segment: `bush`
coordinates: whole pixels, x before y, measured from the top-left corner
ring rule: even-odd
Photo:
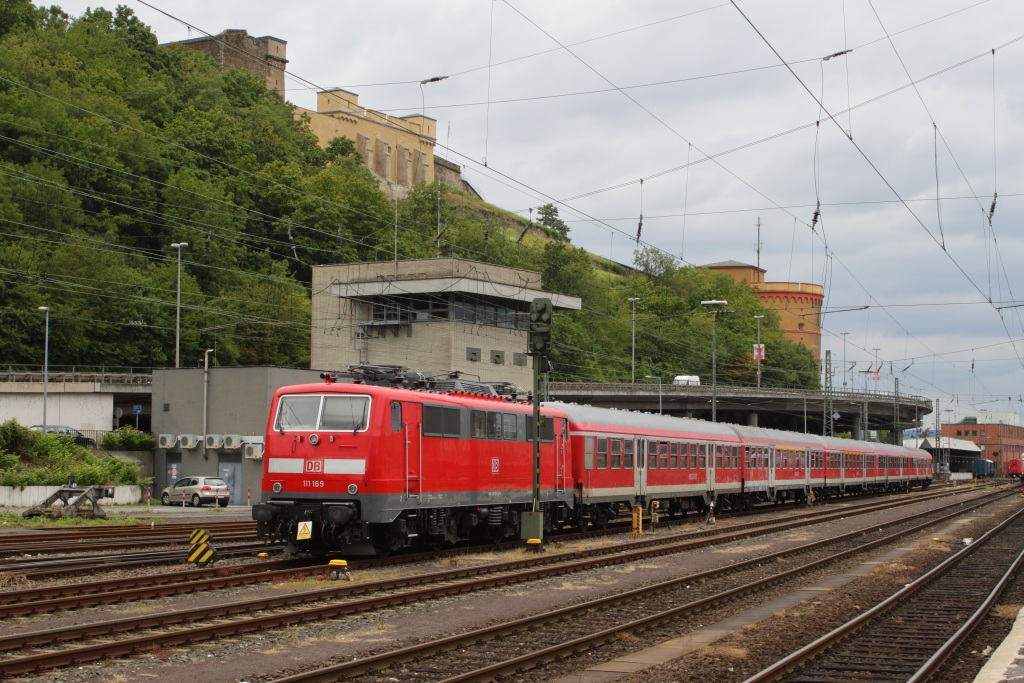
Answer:
[[[128,424],[104,435],[100,447],[110,450],[139,451],[151,451],[155,449],[156,443],[153,437],[148,433],[139,431]]]
[[[20,487],[37,485],[42,486],[64,485],[71,476],[80,485],[114,485],[139,483],[140,468],[138,464],[126,462],[107,456],[99,456],[88,450],[76,445],[71,437],[33,432],[11,420],[0,425],[0,485]],[[135,436],[125,438],[136,443],[145,443],[146,438],[149,442],[149,448],[153,448],[153,439],[144,433],[135,431]]]

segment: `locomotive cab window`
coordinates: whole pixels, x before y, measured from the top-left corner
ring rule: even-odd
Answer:
[[[318,429],[330,431],[361,431],[367,429],[370,400],[368,396],[354,396],[342,395],[336,396],[286,395],[281,398],[274,427],[278,431],[312,431]]]

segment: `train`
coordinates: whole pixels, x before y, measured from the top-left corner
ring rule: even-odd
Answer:
[[[976,479],[983,479],[993,477],[995,472],[995,464],[993,460],[981,458],[978,458],[973,461],[973,477]]]
[[[264,440],[261,497],[251,512],[260,538],[286,544],[286,553],[324,555],[369,541],[380,556],[405,548],[439,548],[470,540],[493,542],[519,537],[522,514],[534,510],[533,405],[514,398],[453,391],[441,392],[340,382],[328,373],[324,382],[282,387],[274,393]],[[538,496],[545,534],[564,528],[604,527],[618,515],[638,505],[663,515],[713,512],[771,502],[779,503],[927,487],[933,479],[930,453],[906,447],[559,402],[545,402],[540,406]]]
[[[1007,461],[1007,476],[1012,479],[1021,479],[1022,475],[1022,463],[1021,458],[1012,458]]]

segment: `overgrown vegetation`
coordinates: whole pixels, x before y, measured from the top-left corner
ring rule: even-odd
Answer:
[[[0,486],[24,487],[29,486],[50,486],[63,485],[72,477],[78,485],[131,485],[140,483],[140,465],[104,455],[98,455],[87,449],[76,445],[71,437],[34,432],[12,420],[0,424]]]
[[[310,268],[318,264],[391,259],[454,256],[539,271],[547,289],[583,298],[582,311],[558,314],[553,332],[553,380],[617,381],[630,378],[633,317],[629,299],[636,296],[636,377],[710,374],[711,318],[699,305],[701,299],[727,299],[734,314],[718,318],[718,381],[754,384],[755,314],[763,315],[762,340],[771,350],[762,367],[764,386],[817,386],[818,368],[810,352],[783,339],[775,312],[762,306],[750,287],[702,269],[680,268],[665,253],[638,251],[633,270],[601,261],[571,244],[571,232],[553,204],[539,207],[532,223],[448,187],[419,185],[395,206],[360,160],[351,141],[339,138],[322,148],[294,109],[248,72],[221,71],[213,58],[180,45],[162,46],[129,8],[93,9],[74,19],[55,7],[37,8],[26,0],[9,0],[0,14],[0,220],[7,237],[0,246],[1,358],[7,364],[38,365],[45,330],[36,307],[50,307],[50,366],[167,367],[174,362],[178,251],[170,246],[181,241],[181,363],[189,366],[211,348],[217,365],[310,365]]]
[[[101,447],[105,449],[127,451],[151,451],[155,449],[156,443],[154,438],[148,433],[139,431],[130,425],[126,425],[107,433],[102,437]]]

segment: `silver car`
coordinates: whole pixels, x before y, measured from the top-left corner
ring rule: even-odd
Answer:
[[[197,476],[181,478],[173,484],[163,489],[160,498],[162,505],[182,504],[185,500],[193,507],[199,507],[207,503],[216,503],[221,507],[227,507],[230,499],[230,488],[222,478]]]

